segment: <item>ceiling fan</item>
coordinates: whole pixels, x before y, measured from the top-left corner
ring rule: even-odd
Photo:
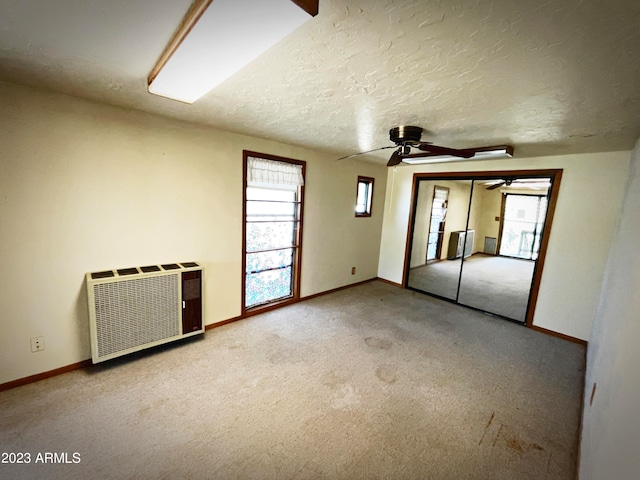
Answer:
[[[461,158],[473,158],[477,152],[488,152],[496,147],[485,147],[466,149],[457,149],[435,145],[431,142],[421,141],[423,130],[421,127],[411,126],[400,126],[392,128],[389,132],[390,139],[395,145],[383,147],[342,157],[337,160],[341,160],[364,154],[386,149],[394,148],[395,150],[388,161],[387,166],[395,166],[401,163],[406,159],[423,158],[441,156],[449,156]],[[421,152],[411,154],[412,148]],[[509,147],[510,151],[509,154],[512,154],[513,149]]]

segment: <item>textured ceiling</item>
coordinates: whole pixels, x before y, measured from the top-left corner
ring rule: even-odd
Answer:
[[[412,124],[426,128],[422,139],[457,148],[506,143],[514,144],[517,157],[631,149],[640,134],[640,3],[635,0],[582,0],[546,1],[518,0],[320,0],[320,14],[192,106],[147,94],[146,78],[190,5],[190,0],[0,0],[0,79],[45,88],[247,134],[332,152],[337,156],[388,145],[388,131],[392,126]],[[388,152],[370,159],[383,163]]]

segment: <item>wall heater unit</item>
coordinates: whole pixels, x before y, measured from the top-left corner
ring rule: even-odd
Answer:
[[[128,268],[89,273],[86,276],[89,312],[92,359],[94,364],[150,347],[166,343],[204,332],[202,317],[202,267],[194,262],[170,264]]]
[[[489,237],[485,236],[484,244],[484,248],[483,252],[487,254],[494,255],[496,255],[497,249],[497,238],[493,237]]]
[[[455,231],[451,232],[447,255],[447,260],[453,260],[461,257],[464,255],[465,258],[471,255],[473,251],[475,232],[474,230],[468,230],[466,231]]]

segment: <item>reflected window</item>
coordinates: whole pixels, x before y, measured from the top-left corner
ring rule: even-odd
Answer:
[[[428,242],[426,261],[435,260],[439,260],[441,256],[442,247],[448,204],[449,188],[445,187],[435,186],[430,218]]]
[[[532,260],[537,260],[547,207],[547,196],[512,194],[506,193],[504,197],[504,209],[501,240],[500,245],[500,255]]]
[[[355,212],[356,217],[367,217],[371,216],[371,212],[373,191],[374,179],[369,177],[358,176],[357,190],[357,194]]]

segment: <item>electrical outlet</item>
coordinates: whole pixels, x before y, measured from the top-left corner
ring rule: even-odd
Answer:
[[[351,272],[352,275],[355,275],[356,271],[356,267],[352,267]]]
[[[33,352],[37,352],[42,351],[46,348],[45,347],[44,337],[40,336],[42,337],[35,337],[31,338],[31,351]]]

